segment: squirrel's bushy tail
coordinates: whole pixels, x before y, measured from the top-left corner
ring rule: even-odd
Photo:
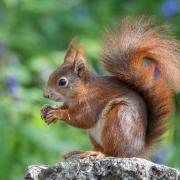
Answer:
[[[158,141],[165,131],[166,127],[166,120],[173,108],[172,103],[172,92],[180,90],[180,46],[178,41],[174,39],[174,37],[170,35],[166,35],[169,30],[167,27],[154,27],[152,23],[151,19],[145,17],[137,18],[127,18],[123,19],[117,31],[107,32],[104,39],[104,46],[101,60],[108,71],[112,74],[128,84],[142,95],[147,105],[148,115],[148,121],[146,137],[146,145],[145,149],[148,149]]]

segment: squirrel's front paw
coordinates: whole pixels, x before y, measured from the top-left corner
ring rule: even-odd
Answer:
[[[47,112],[47,114],[45,118],[44,119],[47,124],[55,123],[56,121],[60,119],[59,111],[57,110],[49,110],[51,111]]]
[[[41,117],[44,121],[45,120],[47,115],[49,111],[57,109],[58,108],[53,107],[50,105],[44,105],[41,110]]]

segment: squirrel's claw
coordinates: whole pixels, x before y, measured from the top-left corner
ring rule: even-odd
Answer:
[[[95,151],[73,151],[68,153],[67,153],[63,156],[65,159],[69,158],[74,155],[78,155],[83,158],[88,158],[86,157],[94,156],[100,158],[105,157],[105,154],[101,153],[103,152]]]
[[[57,111],[58,110],[50,110],[47,114],[45,118],[45,122],[48,124],[55,123],[59,118]]]
[[[55,107],[51,107],[53,106],[47,104],[43,106],[41,110],[41,115],[42,121],[43,119],[46,123],[47,119],[47,116],[49,112],[53,110],[57,110],[57,108]]]
[[[76,150],[78,151],[73,151],[65,154],[63,155],[64,159],[67,159],[74,155],[78,155],[84,153],[84,151],[80,151]]]
[[[104,154],[98,151],[85,151],[84,153],[80,154],[81,157],[86,158],[92,156],[94,156],[98,158],[101,158],[105,156]]]

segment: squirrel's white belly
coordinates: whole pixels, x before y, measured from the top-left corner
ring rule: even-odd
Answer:
[[[91,129],[88,130],[89,134],[90,132],[91,137],[93,137],[93,138],[96,142],[97,143],[102,146],[104,146],[102,144],[102,140],[101,136],[104,125],[104,120],[105,122],[104,118],[103,118],[99,119],[99,120],[96,125],[96,126]]]
[[[89,132],[89,133],[97,143],[103,147],[102,138],[102,133],[104,126],[104,125],[106,118],[105,119],[106,115],[106,114],[111,107],[112,103],[115,101],[113,100],[109,102],[108,102],[105,107],[100,114],[99,118],[95,126],[87,131]]]

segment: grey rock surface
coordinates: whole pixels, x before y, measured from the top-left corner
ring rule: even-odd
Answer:
[[[111,157],[101,158],[91,157],[82,159],[82,158],[75,156],[55,165],[32,165],[28,167],[25,173],[25,180],[131,180],[135,179],[142,180],[160,180],[158,179],[167,180],[180,180],[180,173],[178,170],[164,166],[155,164],[151,162],[144,159],[136,158],[115,158]]]

